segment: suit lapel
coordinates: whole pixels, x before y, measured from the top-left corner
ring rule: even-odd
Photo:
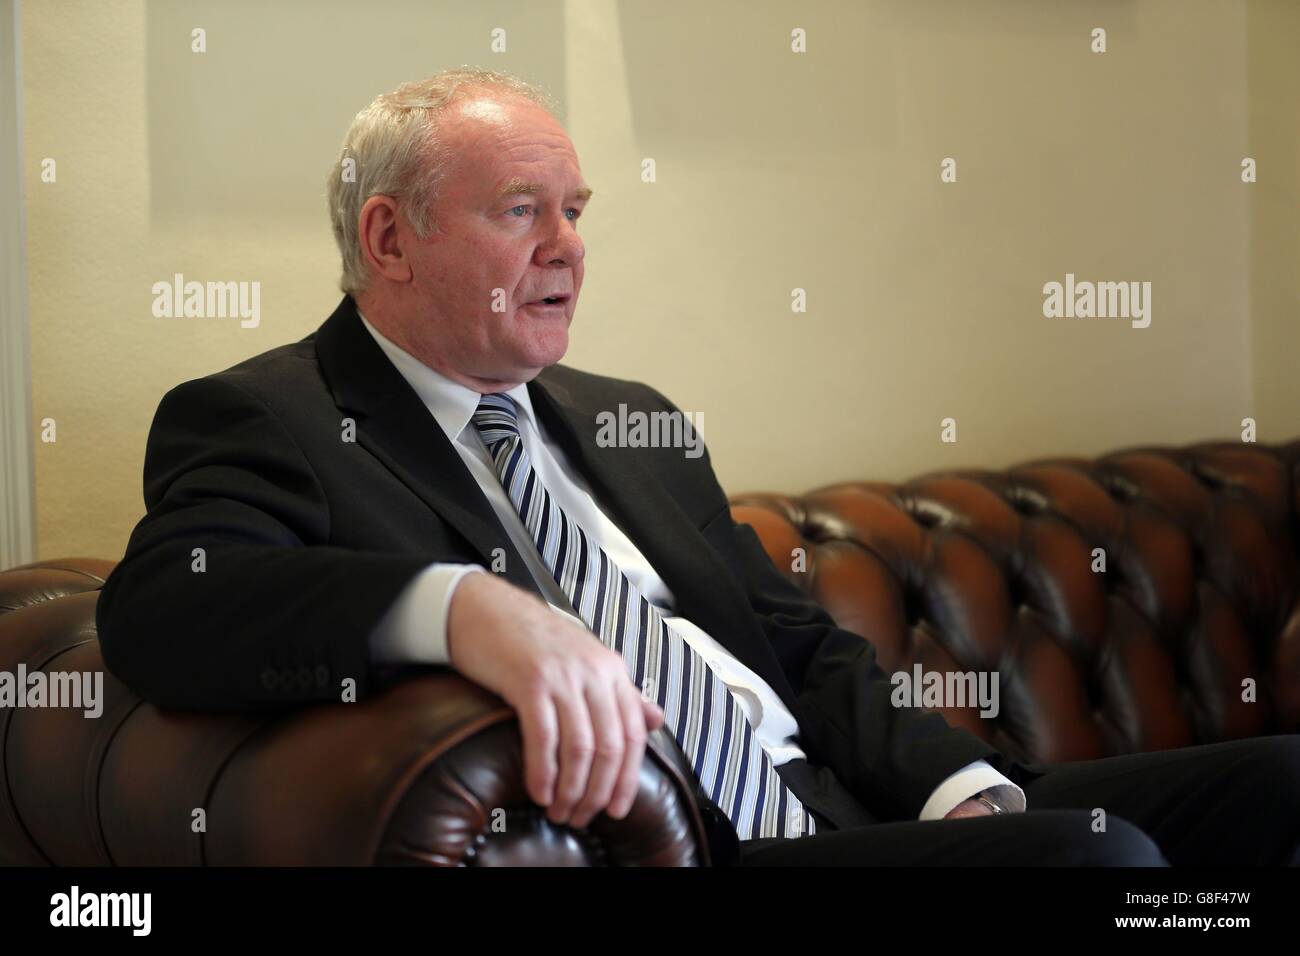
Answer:
[[[484,565],[492,568],[494,549],[502,549],[506,557],[504,575],[511,582],[540,596],[540,591],[488,501],[454,447],[422,401],[380,349],[361,323],[352,298],[348,295],[316,334],[316,352],[326,381],[340,410],[355,417],[358,443],[377,458],[416,495],[455,528],[472,545]]]

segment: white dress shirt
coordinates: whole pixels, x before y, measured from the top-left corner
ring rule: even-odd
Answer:
[[[589,486],[534,415],[526,382],[506,391],[518,407],[519,432],[536,474],[556,503],[613,560],[651,603],[664,610],[664,620],[694,649],[737,698],[758,739],[775,766],[806,756],[799,746],[797,722],[776,693],[760,677],[689,620],[668,614],[675,605],[674,596],[634,544],[594,501]],[[548,569],[495,472],[490,454],[471,420],[481,397],[477,391],[444,377],[384,337],[362,316],[363,324],[398,371],[424,403],[474,477],[552,609],[586,628]],[[476,564],[434,563],[414,578],[380,621],[369,639],[374,660],[384,663],[448,664],[446,622],[453,591],[465,574],[487,571]],[[1025,809],[1023,791],[981,759],[952,774],[938,786],[922,809],[919,820],[940,819],[960,802],[988,788],[988,797],[1011,812]]]

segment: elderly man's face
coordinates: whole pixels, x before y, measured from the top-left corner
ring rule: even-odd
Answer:
[[[434,213],[438,231],[415,247],[412,257],[413,289],[420,313],[412,321],[430,326],[413,334],[436,352],[436,364],[462,382],[481,387],[531,380],[542,369],[561,360],[567,349],[569,327],[583,279],[584,246],[578,236],[576,221],[586,203],[586,190],[573,144],[553,117],[529,101],[483,93],[458,102],[445,113],[440,131],[454,158],[442,183]],[[542,303],[543,297],[559,297],[559,304]]]

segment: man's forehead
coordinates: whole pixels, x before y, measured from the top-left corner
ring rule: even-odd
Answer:
[[[510,122],[509,112],[504,103],[489,97],[477,97],[463,100],[459,105],[459,111],[465,118],[495,125],[504,125]]]
[[[514,129],[521,127],[551,127],[553,132],[563,134],[563,130],[549,113],[539,105],[519,96],[505,95],[489,92],[464,93],[449,105],[443,124],[467,139],[492,141],[510,133]]]
[[[558,133],[576,166],[576,156],[558,124],[549,121],[552,117],[535,104],[515,98],[497,98],[490,92],[468,96],[453,105],[445,131],[446,138],[452,143],[459,174],[479,183],[474,189],[497,199],[520,195],[538,194],[563,189],[572,197],[584,200],[591,198],[592,190],[583,183],[579,172],[576,184],[569,185],[557,180],[555,176],[539,172],[535,164],[522,166],[513,159],[511,145],[519,132],[521,122],[540,121],[543,127],[554,125],[553,129],[539,132],[542,140],[556,141],[554,134]]]

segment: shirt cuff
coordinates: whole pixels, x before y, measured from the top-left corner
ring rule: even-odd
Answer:
[[[469,573],[487,571],[479,565],[440,563],[429,566],[415,576],[399,595],[372,631],[368,642],[374,663],[416,663],[448,665],[449,658],[446,624],[451,601],[456,585]]]
[[[1023,790],[983,760],[978,760],[957,771],[944,780],[934,791],[920,812],[919,820],[934,820],[941,819],[959,804],[987,790],[986,797],[1007,812],[1023,812],[1027,806]]]

